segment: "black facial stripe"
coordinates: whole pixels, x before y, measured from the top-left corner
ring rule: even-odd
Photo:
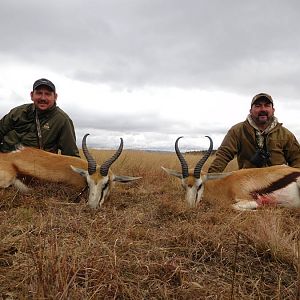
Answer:
[[[197,190],[197,194],[198,192],[201,188],[202,187],[202,183],[198,186]]]
[[[259,195],[269,194],[277,190],[279,190],[283,188],[296,181],[299,176],[300,178],[300,172],[294,172],[289,174],[288,174],[274,182],[273,182],[268,186],[264,188],[257,190],[251,192],[251,194],[255,199]]]
[[[202,185],[202,183],[198,186],[197,190],[195,202],[196,204],[197,200],[199,191],[201,189]]]
[[[102,191],[103,190],[104,190],[108,188],[109,184],[109,180],[108,180],[103,187]]]
[[[101,195],[100,199],[102,199],[104,192],[108,187],[109,185],[109,180],[108,180],[103,187],[101,191]]]

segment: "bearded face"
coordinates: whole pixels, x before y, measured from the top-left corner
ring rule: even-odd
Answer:
[[[273,118],[275,109],[273,107],[272,103],[264,100],[257,100],[252,106],[250,110],[250,114],[254,122],[259,126],[261,126],[268,125],[272,119]]]

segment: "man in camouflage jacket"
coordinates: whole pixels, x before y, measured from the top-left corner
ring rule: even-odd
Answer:
[[[271,96],[265,93],[260,93],[252,98],[250,113],[245,121],[237,124],[230,128],[216,154],[216,156],[209,169],[208,172],[213,173],[223,172],[227,165],[236,155],[239,169],[246,168],[264,167],[268,166],[286,164],[290,166],[300,168],[300,146],[294,135],[278,121],[274,114],[273,100]]]
[[[60,151],[62,155],[79,156],[79,152],[76,143],[76,138],[73,123],[67,114],[56,105],[57,96],[54,84],[48,80],[43,78],[38,80],[34,83],[31,95],[32,104],[25,104],[14,108],[0,120],[0,152],[9,152],[15,150],[17,145],[21,145],[39,148],[51,152],[57,153]]]

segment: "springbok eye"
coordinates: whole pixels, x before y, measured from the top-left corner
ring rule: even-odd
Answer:
[[[202,185],[202,183],[198,186],[197,191],[197,192],[201,189]]]

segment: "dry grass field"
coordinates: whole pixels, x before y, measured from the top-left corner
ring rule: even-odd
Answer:
[[[188,209],[184,202],[184,192],[176,178],[170,177],[161,170],[160,166],[181,170],[175,153],[156,153],[137,151],[125,151],[111,168],[117,175],[143,176],[143,179],[127,185],[117,184],[109,199],[99,211],[91,211],[85,203],[86,193],[81,197],[80,203],[72,203],[78,192],[73,189],[59,184],[48,184],[31,180],[32,193],[22,194],[11,188],[0,192],[0,299],[299,299],[300,283],[299,233],[300,211],[284,209],[262,209],[255,212],[237,212],[214,203],[202,203],[198,209]],[[110,151],[91,151],[100,163],[110,155]],[[195,163],[199,157],[191,154],[186,156],[188,162]],[[228,169],[235,169],[234,162]]]

